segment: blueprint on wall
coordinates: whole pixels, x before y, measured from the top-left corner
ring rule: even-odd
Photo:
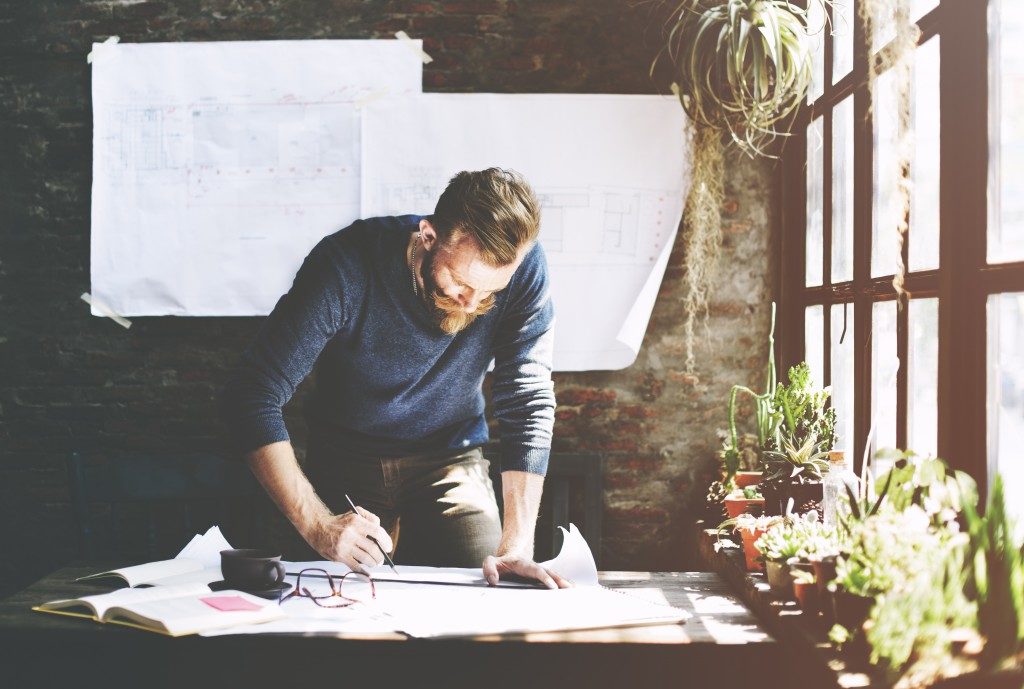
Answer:
[[[359,104],[382,94],[409,94],[421,92],[422,61],[410,47],[397,40],[305,40],[301,41],[93,44],[94,137],[91,254],[92,293],[122,315],[266,315],[289,287],[300,263],[319,239],[360,217],[360,177]]]
[[[412,98],[376,100],[362,109],[362,213],[364,217],[406,213],[430,214],[450,177],[459,171],[496,166],[518,170],[531,183],[542,205],[541,240],[548,257],[556,315],[555,369],[560,371],[618,369],[631,365],[639,351],[682,214],[689,177],[689,135],[682,110],[674,97],[631,95],[563,94],[425,94]]]

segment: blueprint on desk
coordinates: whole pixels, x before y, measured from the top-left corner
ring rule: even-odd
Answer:
[[[403,213],[429,214],[451,176],[461,170],[477,170],[496,165],[523,173],[538,195],[542,208],[540,240],[548,257],[556,315],[554,362],[556,371],[620,369],[634,362],[646,329],[679,224],[690,173],[688,149],[690,138],[683,112],[674,97],[594,94],[423,94],[415,97],[377,99],[362,109],[362,212],[365,217]]]
[[[94,44],[92,61],[94,129],[91,259],[92,293],[121,315],[266,315],[289,287],[302,259],[319,239],[360,217],[360,175],[359,106],[384,93],[397,95],[421,92],[422,60],[403,40],[302,40],[126,44]]]

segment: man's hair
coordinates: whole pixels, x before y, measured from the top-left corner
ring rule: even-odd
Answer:
[[[439,199],[431,220],[443,245],[464,235],[472,237],[479,245],[483,261],[493,266],[504,266],[515,262],[519,248],[536,240],[539,232],[540,216],[539,204],[530,186],[518,172],[496,168],[490,168],[482,171],[462,171],[453,177]]]

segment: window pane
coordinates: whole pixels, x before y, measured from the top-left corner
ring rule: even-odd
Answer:
[[[871,348],[872,354],[872,393],[871,418],[874,425],[874,449],[896,448],[897,384],[897,303],[893,301],[873,303]]]
[[[989,296],[987,306],[988,328],[988,451],[990,472],[997,471],[1002,474],[1006,491],[1006,502],[1019,518],[1024,516],[1024,463],[1021,459],[1021,449],[1024,445],[1024,349],[1020,344],[1024,339],[1024,293],[1008,293]]]
[[[911,18],[916,21],[923,17],[926,14],[937,7],[939,3],[939,0],[913,0],[912,7]]]
[[[812,102],[822,95],[824,90],[824,43],[828,30],[823,3],[811,1],[808,7],[808,31],[811,50],[812,68],[812,79],[808,91],[808,103]]]
[[[824,336],[823,305],[815,305],[805,308],[805,360],[809,365],[815,386],[819,387],[823,386],[824,356]]]
[[[838,449],[845,450],[852,466],[854,443],[853,435],[854,421],[854,308],[853,304],[832,304],[831,309],[831,376],[832,402],[837,414],[837,432],[839,436]]]
[[[989,263],[1024,260],[1024,40],[1024,4],[1018,0],[992,0],[993,25],[990,29],[990,162],[989,196],[991,202],[987,252]]]
[[[807,172],[806,215],[807,219],[805,285],[810,286],[822,285],[823,276],[823,154],[822,119],[817,117],[807,128]]]
[[[894,72],[890,70],[879,76],[875,84],[874,123],[873,217],[871,263],[871,277],[877,277],[894,274],[898,270],[900,257],[898,247],[899,200],[896,188],[897,174],[895,152],[897,141],[897,113]]]
[[[853,279],[853,199],[854,194],[853,111],[853,97],[849,96],[836,106],[833,114],[832,143],[833,168],[832,183],[832,254],[831,259],[832,283],[849,281]]]
[[[875,53],[895,38],[895,20],[893,12],[886,12],[884,11],[892,9],[896,6],[888,3],[877,3],[878,10],[882,10],[882,14],[875,17],[874,24],[874,32],[871,51]],[[862,2],[865,0],[855,0]]]
[[[839,0],[832,5],[833,59],[833,83],[837,82],[851,70],[853,62],[853,41],[855,22],[853,6],[853,0]]]
[[[916,50],[914,69],[914,92],[912,101],[914,129],[914,159],[911,166],[912,184],[908,262],[910,271],[934,269],[939,268],[939,231],[940,109],[939,38],[935,37]]]
[[[878,3],[882,9],[892,10],[876,19],[876,30],[872,46],[872,53],[877,51],[895,38],[895,32],[896,20],[895,15],[896,3]],[[911,0],[911,20],[916,22],[929,12],[937,7],[939,0]],[[854,0],[843,0],[850,2]]]
[[[908,362],[908,448],[920,454],[935,455],[937,451],[937,389],[938,367],[938,300],[934,298],[910,300],[908,304],[909,335]]]

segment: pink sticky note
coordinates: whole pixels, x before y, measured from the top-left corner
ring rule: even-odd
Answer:
[[[235,595],[233,596],[214,596],[201,598],[200,600],[210,606],[221,611],[251,611],[260,609],[262,607],[239,596]]]

